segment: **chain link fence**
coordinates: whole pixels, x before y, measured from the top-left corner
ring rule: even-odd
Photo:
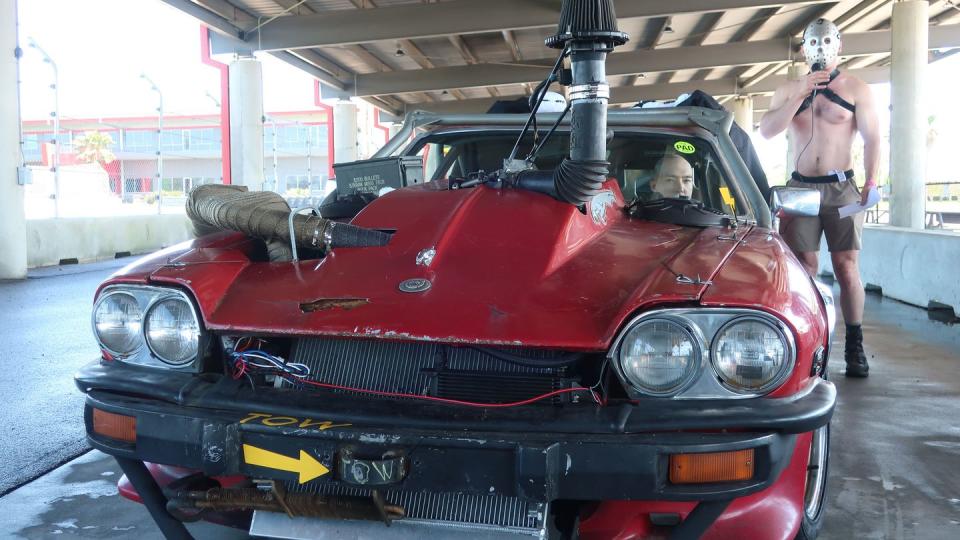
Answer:
[[[186,194],[195,186],[207,183],[222,182],[221,137],[219,126],[173,127],[165,129],[159,147],[157,129],[138,125],[141,119],[115,118],[86,126],[82,129],[63,129],[57,137],[42,125],[38,126],[25,123],[22,140],[23,160],[31,172],[32,181],[25,189],[25,208],[28,219],[41,219],[57,217],[103,217],[107,216],[182,213]]]
[[[22,144],[24,162],[31,171],[32,183],[26,186],[26,212],[29,220],[59,217],[96,217],[182,213],[187,194],[198,185],[223,182],[223,166],[221,154],[222,135],[218,115],[164,118],[164,130],[158,135],[156,118],[120,118],[102,119],[95,122],[62,120],[59,136],[55,137],[50,123],[24,122]],[[264,189],[282,194],[294,207],[321,201],[335,186],[329,177],[327,126],[320,110],[287,115],[298,119],[268,115],[264,125]],[[83,124],[81,128],[71,128],[69,124]]]
[[[293,208],[316,205],[335,188],[335,184],[329,176],[328,135],[327,124],[314,121],[295,120],[268,115],[264,125],[264,190],[274,191],[286,198]]]

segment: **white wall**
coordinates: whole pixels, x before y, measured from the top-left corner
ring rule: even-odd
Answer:
[[[928,230],[918,230],[887,226],[865,225],[860,265],[862,280],[867,287],[880,287],[883,295],[924,308],[931,307],[931,302],[952,307],[960,315],[960,280],[957,275],[960,264],[960,234]],[[821,247],[820,272],[832,274],[832,265],[824,241]]]
[[[29,267],[56,265],[60,260],[75,258],[82,262],[113,258],[119,251],[134,254],[148,253],[192,238],[192,231],[188,217],[181,215],[120,216],[99,218],[72,218],[27,220],[27,254]]]

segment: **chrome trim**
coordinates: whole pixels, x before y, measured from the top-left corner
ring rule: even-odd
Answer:
[[[829,441],[829,423],[813,432],[811,443],[810,455],[808,463],[807,484],[804,496],[804,511],[809,519],[815,520],[822,511],[828,471]]]
[[[769,316],[761,317],[752,314],[734,317],[721,326],[714,335],[710,345],[711,359],[711,365],[721,384],[726,388],[738,394],[763,395],[781,385],[787,378],[795,366],[796,352],[795,342],[789,329],[780,321]],[[785,346],[786,360],[779,373],[766,384],[756,389],[748,389],[740,388],[726,381],[716,363],[716,349],[719,336],[728,328],[737,324],[750,321],[755,321],[767,325],[777,332]]]
[[[679,318],[696,328],[702,352],[701,369],[698,376],[693,377],[693,383],[668,398],[673,399],[706,399],[723,398],[742,399],[762,396],[776,389],[783,381],[762,392],[757,391],[737,392],[721,384],[713,366],[713,356],[712,345],[719,330],[729,322],[739,317],[752,316],[768,322],[782,329],[782,334],[786,336],[789,353],[787,374],[791,373],[796,364],[796,351],[794,338],[787,325],[771,314],[760,311],[742,308],[669,308],[642,313],[629,320],[615,338],[608,351],[607,356],[625,390],[631,398],[655,397],[638,390],[620,373],[618,363],[619,350],[626,335],[635,325],[648,318]]]
[[[200,354],[201,339],[203,334],[202,327],[197,312],[189,298],[181,291],[175,289],[171,289],[168,294],[161,294],[153,297],[144,313],[144,320],[142,326],[143,339],[152,356],[169,366],[181,368],[194,362]],[[189,360],[183,362],[177,363],[170,361],[155,351],[149,339],[147,329],[147,323],[150,314],[159,303],[171,299],[177,299],[187,304],[198,326],[199,332],[198,336],[197,353],[192,356]]]
[[[133,354],[116,356],[116,360],[135,365],[183,371],[198,371],[200,362],[203,358],[204,346],[208,337],[202,318],[192,298],[185,292],[177,288],[127,284],[118,284],[105,287],[94,304],[94,310],[91,315],[94,335],[98,345],[112,354],[113,352],[103,346],[96,331],[95,322],[93,314],[100,301],[110,295],[118,293],[126,293],[133,297],[137,302],[143,314],[140,335],[141,345]],[[172,297],[178,297],[187,302],[195,319],[198,324],[200,332],[198,352],[190,361],[183,364],[172,364],[161,359],[154,353],[149,344],[146,335],[146,321],[149,313],[157,302]]]
[[[696,349],[696,359],[694,367],[674,389],[662,392],[656,392],[643,388],[639,388],[630,381],[622,367],[622,351],[618,348],[612,362],[614,369],[621,381],[630,385],[644,396],[657,397],[671,397],[681,393],[692,385],[704,369],[705,356],[704,339],[699,328],[688,320],[681,317],[668,316],[650,317],[639,321],[623,333],[623,339],[632,331],[639,326],[660,321],[666,321],[677,325],[687,334]]]
[[[143,333],[143,329],[146,315],[136,295],[121,289],[115,289],[111,290],[108,288],[95,302],[91,311],[91,322],[92,330],[95,340],[100,348],[107,351],[114,357],[118,359],[134,356],[144,348],[145,342]],[[96,323],[96,312],[99,305],[109,297],[120,294],[124,294],[131,297],[137,304],[139,309],[141,309],[141,321],[140,342],[134,350],[128,353],[122,353],[113,350],[105,345],[100,338]]]

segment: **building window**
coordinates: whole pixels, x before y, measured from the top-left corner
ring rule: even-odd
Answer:
[[[187,139],[189,149],[197,151],[218,150],[221,144],[220,128],[197,128],[197,129],[184,130],[184,134]]]
[[[181,129],[172,129],[170,130],[164,130],[162,134],[162,149],[165,151],[182,151],[188,146],[189,132]]]
[[[126,130],[124,133],[124,150],[134,152],[156,152],[157,148],[157,135],[156,131],[146,130]]]

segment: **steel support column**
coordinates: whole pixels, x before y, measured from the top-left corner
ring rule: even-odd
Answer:
[[[358,156],[357,106],[350,101],[340,101],[333,106],[334,128],[334,163],[340,163],[356,161]]]
[[[21,279],[27,276],[26,225],[24,208],[24,187],[18,183],[17,165],[23,164],[20,158],[20,129],[18,55],[19,57],[17,0],[0,0],[0,254],[0,279]]]
[[[925,84],[927,64],[928,22],[929,3],[924,0],[911,0],[894,3],[892,19],[891,120],[890,144],[892,197],[890,225],[920,229],[924,228],[925,205],[927,111],[925,104]]]
[[[749,134],[753,132],[754,127],[753,116],[753,98],[750,96],[738,96],[733,102],[733,110],[735,121],[739,126]]]
[[[232,62],[229,67],[230,151],[232,183],[247,186],[253,191],[262,189],[264,179],[263,130],[263,106],[262,67],[258,60],[251,58],[241,58]]]

